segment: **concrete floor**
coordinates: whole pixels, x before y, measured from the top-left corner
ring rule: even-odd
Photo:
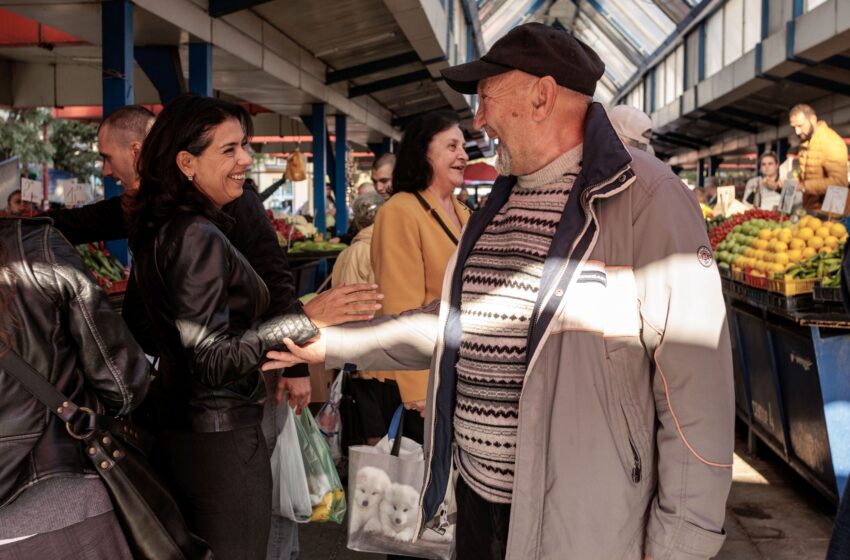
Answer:
[[[824,560],[832,526],[832,513],[828,504],[798,476],[768,451],[764,451],[764,458],[749,455],[744,444],[738,441],[734,464],[734,480],[727,507],[726,528],[728,537],[716,560]],[[376,560],[386,558],[380,555],[358,553],[347,550],[345,529],[335,524],[308,524],[301,526],[301,560]]]

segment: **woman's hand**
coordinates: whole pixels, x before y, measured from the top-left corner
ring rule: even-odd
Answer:
[[[322,328],[353,321],[370,320],[381,307],[380,301],[384,296],[376,291],[378,286],[374,284],[354,284],[334,288],[319,294],[304,306],[304,312],[318,328]]]
[[[424,419],[425,414],[426,400],[420,400],[418,401],[413,401],[405,402],[404,405],[405,409],[410,410],[417,410]]]
[[[301,363],[316,364],[325,362],[326,350],[325,338],[320,335],[301,347],[297,346],[290,338],[285,338],[283,342],[290,352],[274,351],[269,351],[266,356],[270,360],[261,366],[261,371],[266,371],[290,367]]]
[[[275,398],[276,406],[280,406],[284,393],[287,393],[289,407],[296,407],[296,413],[300,415],[301,409],[309,405],[311,396],[311,383],[309,375],[308,377],[297,377],[293,378],[279,377],[277,387]]]

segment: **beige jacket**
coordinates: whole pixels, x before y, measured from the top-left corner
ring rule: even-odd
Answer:
[[[668,166],[641,151],[626,152],[599,105],[593,103],[586,124],[583,170],[576,182],[548,257],[530,339],[528,371],[520,400],[517,457],[507,559],[634,560],[706,559],[717,554],[724,540],[725,505],[732,478],[734,411],[732,359],[720,282],[697,203]],[[515,180],[501,180],[495,187],[487,206],[472,218],[448,267],[441,305],[365,324],[328,329],[328,365],[356,358],[359,367],[419,368],[431,364],[425,439],[426,467],[419,526],[433,518],[446,491],[451,468],[456,359],[460,335],[459,304],[462,264],[480,234],[505,201]]]
[[[370,258],[371,243],[374,229],[374,225],[370,225],[357,233],[350,246],[341,252],[337,259],[332,272],[332,286],[336,286],[363,283],[375,283],[375,277]]]

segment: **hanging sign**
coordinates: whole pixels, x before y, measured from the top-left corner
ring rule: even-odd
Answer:
[[[43,186],[41,182],[35,180],[31,180],[27,178],[21,178],[21,197],[23,201],[26,201],[39,204],[43,201]]]
[[[821,211],[831,215],[843,215],[845,210],[848,196],[848,188],[840,186],[829,186],[821,207]]]

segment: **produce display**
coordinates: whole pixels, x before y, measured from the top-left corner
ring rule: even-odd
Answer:
[[[709,239],[713,250],[718,250],[718,246],[737,226],[756,219],[769,220],[780,222],[781,218],[778,212],[769,211],[757,209],[752,209],[742,213],[726,218],[722,216],[707,221]]]
[[[94,275],[96,280],[107,292],[122,291],[126,288],[126,281],[129,276],[129,270],[116,258],[109,253],[103,242],[79,245],[75,247],[86,265]]]
[[[841,283],[841,272],[842,248],[838,247],[828,252],[822,251],[785,271],[786,277],[790,277],[796,279],[820,279],[820,287],[838,287]]]
[[[305,217],[300,215],[293,217],[275,218],[271,210],[267,210],[266,213],[274,228],[278,235],[279,242],[283,246],[287,246],[290,242],[313,238],[318,232],[315,226],[307,221]]]
[[[324,253],[341,251],[347,247],[347,245],[343,243],[332,243],[328,241],[318,240],[320,241],[300,241],[292,244],[289,250],[289,254],[310,253]]]
[[[823,222],[818,218],[806,216],[797,224],[757,218],[735,225],[716,247],[716,256],[719,266],[740,270],[756,277],[781,278],[810,278],[810,276],[800,276],[800,270],[810,270],[805,267],[801,269],[796,266],[816,256],[835,253],[838,257],[840,266],[840,247],[849,235],[843,224],[834,222]],[[820,278],[823,274],[811,276]],[[727,226],[724,222],[719,228]],[[821,261],[826,257],[820,257]]]

